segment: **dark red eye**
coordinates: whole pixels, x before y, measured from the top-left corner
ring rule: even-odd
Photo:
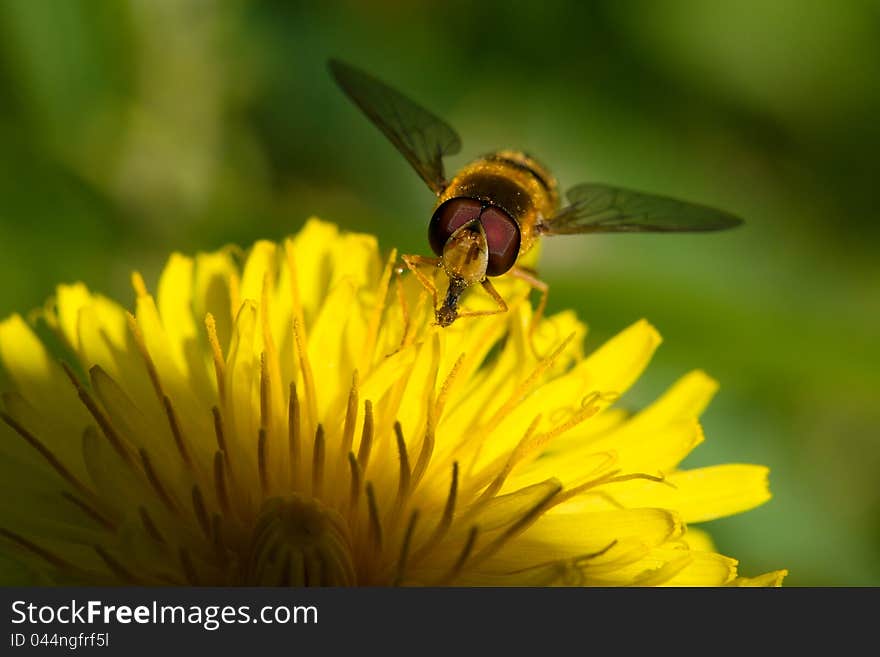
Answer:
[[[515,264],[519,252],[520,242],[520,233],[518,225],[511,217],[497,207],[487,207],[479,217],[486,236],[489,254],[488,259],[487,276],[497,276],[506,272]]]
[[[451,199],[442,204],[435,212],[429,224],[429,242],[434,253],[438,256],[442,255],[444,246],[453,232],[465,224],[479,217],[482,207],[480,201],[473,199],[460,197]]]

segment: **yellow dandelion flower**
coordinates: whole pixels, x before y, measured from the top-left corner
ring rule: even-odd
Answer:
[[[139,274],[132,277],[137,298],[133,314],[81,284],[59,286],[53,304],[41,313],[70,354],[60,365],[29,324],[16,314],[0,323],[0,357],[12,386],[2,395],[0,533],[4,561],[47,583],[266,585],[666,585],[779,584],[784,570],[747,580],[738,577],[736,560],[715,553],[707,536],[687,525],[744,511],[769,499],[766,467],[734,464],[680,471],[679,463],[704,438],[697,418],[717,387],[703,372],[690,372],[654,403],[631,417],[613,403],[638,378],[661,339],[653,327],[640,320],[585,358],[581,346],[586,329],[569,311],[541,320],[530,345],[528,290],[511,281],[503,288],[512,310],[440,329],[431,322],[430,300],[409,275],[395,275],[395,253],[382,260],[373,236],[340,233],[335,226],[313,220],[283,245],[258,241],[242,260],[234,250],[170,258],[153,297]]]

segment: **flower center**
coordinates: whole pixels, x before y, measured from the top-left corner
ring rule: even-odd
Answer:
[[[253,534],[248,565],[247,584],[256,585],[309,586],[350,586],[356,584],[351,545],[347,527],[341,516],[334,510],[325,506],[316,499],[298,494],[268,499],[262,506]]]

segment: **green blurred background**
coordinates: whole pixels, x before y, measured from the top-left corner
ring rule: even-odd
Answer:
[[[701,366],[722,382],[721,392],[704,417],[707,440],[687,462],[691,465],[741,461],[769,464],[774,500],[756,511],[710,524],[721,551],[738,557],[745,574],[788,566],[791,585],[880,585],[880,295],[878,161],[880,142],[880,3],[782,0],[579,2],[344,2],[340,3],[76,0],[2,0],[0,18],[0,316],[40,306],[59,281],[83,280],[93,288],[130,303],[129,270],[139,268],[152,282],[170,250],[195,251],[289,234],[311,214],[381,236],[382,244],[424,254],[431,195],[404,161],[332,85],[324,64],[336,55],[378,74],[456,125],[466,145],[451,167],[496,147],[518,147],[538,155],[557,173],[563,187],[589,180],[614,183],[716,205],[745,217],[748,225],[734,232],[693,236],[586,236],[546,240],[542,273],[551,286],[550,310],[573,306],[590,325],[589,349],[643,315],[657,326],[666,339],[646,375],[625,401],[634,407],[646,403],[686,370]]]

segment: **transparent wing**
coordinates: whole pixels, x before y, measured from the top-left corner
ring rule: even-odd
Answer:
[[[706,206],[685,202],[662,196],[648,194],[601,184],[583,184],[572,188],[566,193],[570,204],[553,217],[543,222],[539,227],[539,231],[547,235],[601,232],[688,232],[721,230],[731,228],[742,223],[741,219],[731,214]]]
[[[337,60],[329,60],[328,65],[331,73],[340,87],[346,94],[385,135],[404,156],[435,193],[440,193],[446,185],[442,160],[444,156],[457,153],[461,146],[460,137],[450,126],[431,113],[381,81],[358,69]]]

